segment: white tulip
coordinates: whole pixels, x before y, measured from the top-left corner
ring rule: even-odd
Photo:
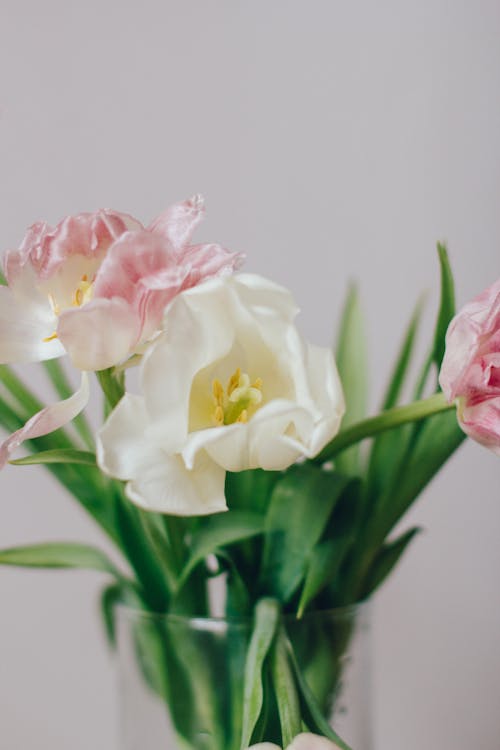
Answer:
[[[304,343],[293,323],[297,310],[289,291],[257,275],[241,274],[204,283],[177,296],[165,312],[164,331],[144,357],[141,374],[141,395],[126,394],[100,431],[98,442],[98,463],[104,471],[127,482],[127,494],[134,503],[151,510],[180,515],[199,515],[226,510],[224,488],[225,472],[249,469],[284,470],[301,457],[314,457],[337,433],[344,410],[343,392],[331,351]]]

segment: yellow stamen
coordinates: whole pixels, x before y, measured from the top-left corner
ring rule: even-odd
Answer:
[[[222,406],[218,405],[217,405],[215,410],[213,414],[213,421],[215,426],[219,426],[223,425],[224,421],[224,412]]]
[[[73,295],[72,300],[72,305],[78,307],[87,302],[91,299],[92,295],[92,283],[88,281],[88,277],[85,273],[81,279]]]
[[[212,390],[214,399],[216,406],[222,407],[223,405],[224,392],[223,387],[221,383],[218,379],[214,379],[212,386]]]
[[[59,337],[56,331],[49,336],[43,339],[42,341],[45,342],[49,342]]]
[[[237,386],[238,387],[241,376],[241,369],[237,368],[235,372],[229,380],[227,388],[227,393],[229,397]]]
[[[250,379],[247,373],[242,373],[239,367],[229,379],[225,393],[220,380],[216,379],[212,382],[212,395],[215,407],[212,417],[212,422],[216,426],[238,423],[247,423],[253,411],[249,415],[249,409],[258,407],[262,400],[262,378],[257,378],[251,386]]]

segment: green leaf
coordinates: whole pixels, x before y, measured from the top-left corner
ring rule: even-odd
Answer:
[[[383,400],[382,411],[392,408],[398,404],[402,388],[403,388],[408,369],[414,349],[415,341],[421,319],[423,308],[423,300],[419,299],[411,318],[404,336],[402,344]]]
[[[287,640],[287,645],[290,662],[292,666],[297,685],[300,703],[302,708],[302,713],[304,721],[310,731],[325,736],[335,743],[342,750],[352,750],[348,744],[340,738],[338,734],[330,727],[329,723],[323,714],[314,695],[308,685],[303,675],[294,653],[291,643]]]
[[[349,289],[342,315],[336,351],[336,361],[346,400],[346,411],[342,423],[342,429],[362,420],[366,415],[368,392],[368,360],[365,329],[357,288],[353,284]],[[339,471],[357,475],[360,470],[360,455],[359,446],[355,446],[337,459],[336,467]]]
[[[183,587],[196,566],[200,563],[209,555],[227,546],[263,533],[264,529],[264,520],[261,515],[244,511],[234,510],[227,512],[210,516],[199,530],[193,534],[190,557],[183,570],[177,585],[177,593]]]
[[[53,449],[51,450],[43,451],[18,459],[10,460],[9,464],[16,465],[55,464],[59,463],[66,464],[77,464],[91,466],[96,466],[96,458],[94,453],[72,449]]]
[[[302,590],[297,614],[300,619],[305,610],[312,601],[327,585],[333,581],[338,572],[343,559],[352,540],[351,535],[346,534],[343,539],[329,539],[319,544],[313,549],[308,565],[304,585]]]
[[[400,468],[400,475],[390,494],[385,497],[383,502],[384,516],[385,536],[448,459],[465,439],[465,435],[458,425],[455,409],[426,418],[419,430],[417,439],[412,443],[412,447]]]
[[[444,244],[438,243],[437,247],[440,265],[441,277],[441,291],[440,304],[434,337],[433,355],[433,359],[439,369],[444,355],[445,347],[445,337],[448,326],[455,313],[455,303],[454,282],[446,248]]]
[[[269,598],[263,598],[257,604],[255,610],[255,623],[248,649],[245,666],[243,717],[241,745],[241,750],[246,750],[250,745],[252,734],[261,713],[263,702],[263,669],[266,658],[274,638],[279,621],[280,609],[278,602]]]
[[[100,597],[100,609],[102,618],[104,625],[108,643],[112,647],[116,646],[115,608],[122,600],[122,588],[120,584],[114,583],[102,589]]]
[[[412,540],[422,529],[414,527],[403,534],[395,540],[384,544],[377,553],[364,583],[361,598],[364,599],[374,592],[382,583],[396,565]]]
[[[266,523],[261,580],[261,589],[268,595],[272,595],[284,603],[294,594],[305,574],[307,563],[312,551],[319,540],[336,505],[350,479],[337,473],[329,472],[312,464],[307,463],[292,467],[275,486],[266,518]]]
[[[121,580],[121,574],[115,566],[103,552],[96,548],[88,545],[77,543],[55,542],[53,543],[44,543],[0,550],[0,564],[5,565],[36,568],[85,569],[109,573]]]
[[[282,745],[284,749],[290,745],[295,736],[301,732],[301,719],[300,708],[293,671],[289,662],[286,636],[282,626],[274,639],[271,654],[271,670],[274,690],[279,714],[282,736]]]
[[[4,274],[2,270],[0,268],[0,285],[6,286],[7,284],[7,282]]]
[[[269,498],[276,483],[282,475],[282,472],[272,471],[267,471],[260,469],[255,469],[234,473],[226,472],[225,491],[226,499],[231,512],[236,509],[249,511],[255,513],[265,513],[269,504]]]

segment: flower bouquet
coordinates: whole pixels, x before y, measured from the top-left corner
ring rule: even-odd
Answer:
[[[194,750],[243,750],[253,744],[365,750],[369,745],[335,731],[348,657],[361,607],[393,569],[419,530],[413,527],[394,538],[392,530],[438,470],[463,441],[465,433],[500,454],[500,280],[455,315],[453,281],[445,247],[438,245],[442,291],[434,334],[426,358],[412,380],[410,366],[421,313],[419,303],[405,333],[377,415],[366,417],[367,366],[362,316],[356,289],[349,290],[340,325],[336,352],[305,343],[294,324],[297,309],[289,291],[263,277],[237,272],[244,258],[216,244],[192,244],[192,234],[205,213],[201,197],[173,205],[146,227],[130,216],[107,210],[65,218],[55,229],[42,222],[31,226],[20,248],[6,253],[0,297],[0,423],[9,434],[0,447],[0,464],[43,464],[88,512],[117,548],[124,565],[117,564],[96,547],[68,542],[54,542],[0,550],[0,564],[52,568],[84,568],[102,571],[109,578],[100,600],[109,643],[116,644],[124,627],[131,657],[143,685],[168,718],[170,735],[146,747],[171,746]],[[9,365],[42,361],[59,401],[45,408]],[[104,423],[95,436],[83,413],[89,399],[89,375],[94,372],[103,394]],[[81,373],[80,387],[73,394],[61,357]],[[11,454],[24,442],[31,453],[16,460]]]

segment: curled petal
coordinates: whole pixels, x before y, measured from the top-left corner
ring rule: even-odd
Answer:
[[[126,494],[132,502],[148,510],[182,516],[204,515],[226,511],[227,507],[224,493],[225,481],[225,471],[202,452],[197,458],[192,470],[188,470],[179,455],[164,455],[162,463],[154,462],[143,465],[141,472],[126,485]]]
[[[167,454],[155,440],[149,429],[149,420],[142,397],[126,394],[112,413],[99,433],[97,443],[97,456],[99,464],[104,471],[123,480],[130,480],[126,489],[127,496],[136,504],[149,510],[178,515],[202,515],[226,510],[224,491],[225,471],[211,461],[206,454],[199,453],[191,471],[187,469],[180,456]]]
[[[0,446],[0,469],[4,467],[10,456],[25,440],[36,438],[50,433],[64,426],[78,415],[87,405],[89,397],[89,385],[87,373],[82,373],[80,388],[69,398],[43,409],[26,422],[24,426],[12,434]]]
[[[37,299],[38,304],[24,304],[8,287],[0,287],[0,362],[4,364],[13,363],[24,363],[45,360],[60,356],[65,353],[60,341],[51,338],[57,324],[57,319],[51,310],[48,303],[43,304]]]
[[[94,371],[105,369],[122,361],[130,352],[139,338],[139,321],[128,303],[121,298],[107,299],[93,299],[93,301],[79,308],[68,309],[60,315],[57,333],[60,340],[75,366],[81,370]]]
[[[495,454],[500,456],[500,397],[485,400],[469,406],[462,398],[458,400],[457,416],[460,424],[465,433],[478,442],[493,451]]]
[[[22,268],[29,262],[40,279],[48,279],[57,272],[69,257],[77,255],[89,258],[102,257],[111,244],[127,230],[143,228],[141,224],[130,216],[106,209],[91,213],[83,213],[65,218],[53,229],[44,222],[38,222],[29,229],[19,250],[8,252],[5,262],[6,275],[10,285]]]
[[[190,268],[188,284],[189,287],[196,285],[201,281],[215,276],[224,275],[229,275],[239,268],[243,262],[245,256],[241,253],[234,253],[215,243],[209,244],[202,244],[190,246],[182,254],[182,263]]]
[[[127,301],[138,317],[142,339],[149,337],[160,324],[164,309],[172,299],[184,286],[189,273],[189,268],[178,264],[175,255],[163,238],[146,231],[125,233],[110,249],[98,272],[94,286],[94,296],[100,298],[109,298],[120,297]]]
[[[205,215],[204,198],[200,195],[194,195],[190,199],[173,204],[158,216],[149,226],[148,230],[166,239],[171,247],[174,251],[180,251],[190,240],[194,231]]]

